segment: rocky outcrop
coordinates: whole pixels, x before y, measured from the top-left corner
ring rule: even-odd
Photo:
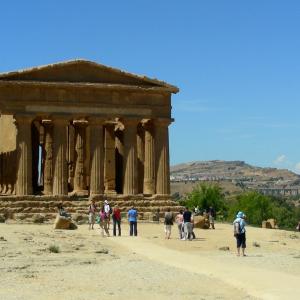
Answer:
[[[77,226],[71,218],[68,218],[58,215],[57,216],[54,223],[54,229],[68,229],[72,230],[77,229]]]
[[[262,222],[262,228],[273,229],[277,229],[278,227],[276,219],[269,219],[267,220]]]
[[[209,229],[210,225],[209,223],[209,219],[205,216],[195,216],[193,217],[194,223],[194,227],[197,228],[205,229]]]

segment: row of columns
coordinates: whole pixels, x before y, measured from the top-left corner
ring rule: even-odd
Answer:
[[[154,128],[150,126],[149,120],[126,119],[122,122],[124,127],[122,143],[115,134],[115,122],[107,122],[103,119],[91,118],[87,120],[74,120],[73,124],[75,128],[75,149],[76,161],[74,173],[74,192],[86,190],[85,150],[86,146],[86,129],[89,125],[90,135],[90,166],[89,175],[90,179],[89,192],[90,196],[116,193],[115,148],[117,147],[123,158],[122,178],[124,195],[135,195],[139,192],[138,160],[143,161],[144,170],[142,186],[144,195],[163,194],[170,194],[169,177],[169,156],[168,127],[171,120],[154,120]],[[53,195],[68,195],[68,171],[66,155],[67,149],[67,139],[66,128],[70,121],[66,118],[57,116],[49,120],[41,120],[44,130],[44,137],[45,141],[44,150],[44,194]],[[30,116],[19,115],[15,117],[18,130],[17,141],[19,152],[19,162],[17,174],[16,195],[32,195],[32,161],[31,124],[34,119]],[[137,129],[138,124],[142,124],[144,128],[144,137],[139,137]]]

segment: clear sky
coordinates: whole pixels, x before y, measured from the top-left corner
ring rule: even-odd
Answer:
[[[107,1],[95,0],[43,0],[0,1],[0,72],[56,62],[76,58],[85,58],[131,72],[161,79],[180,87],[180,93],[173,97],[173,115],[175,122],[170,128],[170,146],[171,164],[199,160],[243,160],[254,165],[287,168],[300,172],[300,0],[253,0],[249,1],[235,0],[111,0]]]

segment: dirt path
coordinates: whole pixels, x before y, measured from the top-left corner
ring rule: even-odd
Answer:
[[[150,299],[195,300],[222,300],[285,299],[299,299],[300,289],[298,284],[300,276],[300,234],[276,230],[270,231],[248,227],[248,256],[244,258],[235,256],[235,246],[231,226],[219,223],[215,231],[196,230],[197,240],[184,242],[177,239],[177,235],[174,230],[171,240],[164,240],[163,224],[139,224],[139,237],[128,237],[128,225],[124,221],[122,236],[105,238],[101,237],[99,228],[89,231],[86,224],[73,231],[53,230],[51,225],[34,225],[0,224],[0,299],[9,300],[58,300],[115,299],[146,300]],[[49,252],[49,245],[59,246],[59,253]],[[231,251],[219,251],[220,246],[228,246]],[[253,239],[260,244],[260,248],[252,247]]]
[[[293,274],[289,274],[283,271],[268,270],[263,263],[265,259],[258,256],[262,263],[261,267],[251,267],[247,261],[250,257],[237,257],[234,259],[224,256],[221,263],[220,259],[215,259],[202,253],[178,250],[174,250],[157,244],[156,240],[142,237],[132,238],[129,237],[120,239],[116,238],[111,240],[115,243],[153,261],[189,272],[206,276],[211,279],[215,279],[242,291],[246,294],[262,299],[299,299],[300,293],[299,276]],[[178,241],[178,243],[188,244],[192,245],[193,242],[185,241]]]

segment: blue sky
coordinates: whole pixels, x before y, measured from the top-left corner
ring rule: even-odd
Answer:
[[[300,1],[254,0],[250,1],[232,0],[194,0],[186,1],[178,0],[78,1],[55,0],[49,1],[20,1],[0,1],[0,72],[76,58],[85,58],[132,72],[162,79],[179,87],[181,92],[173,97],[173,115],[175,122],[170,128],[170,146],[171,164],[190,161],[218,159],[227,160],[244,160],[253,165],[286,168],[300,172]]]

